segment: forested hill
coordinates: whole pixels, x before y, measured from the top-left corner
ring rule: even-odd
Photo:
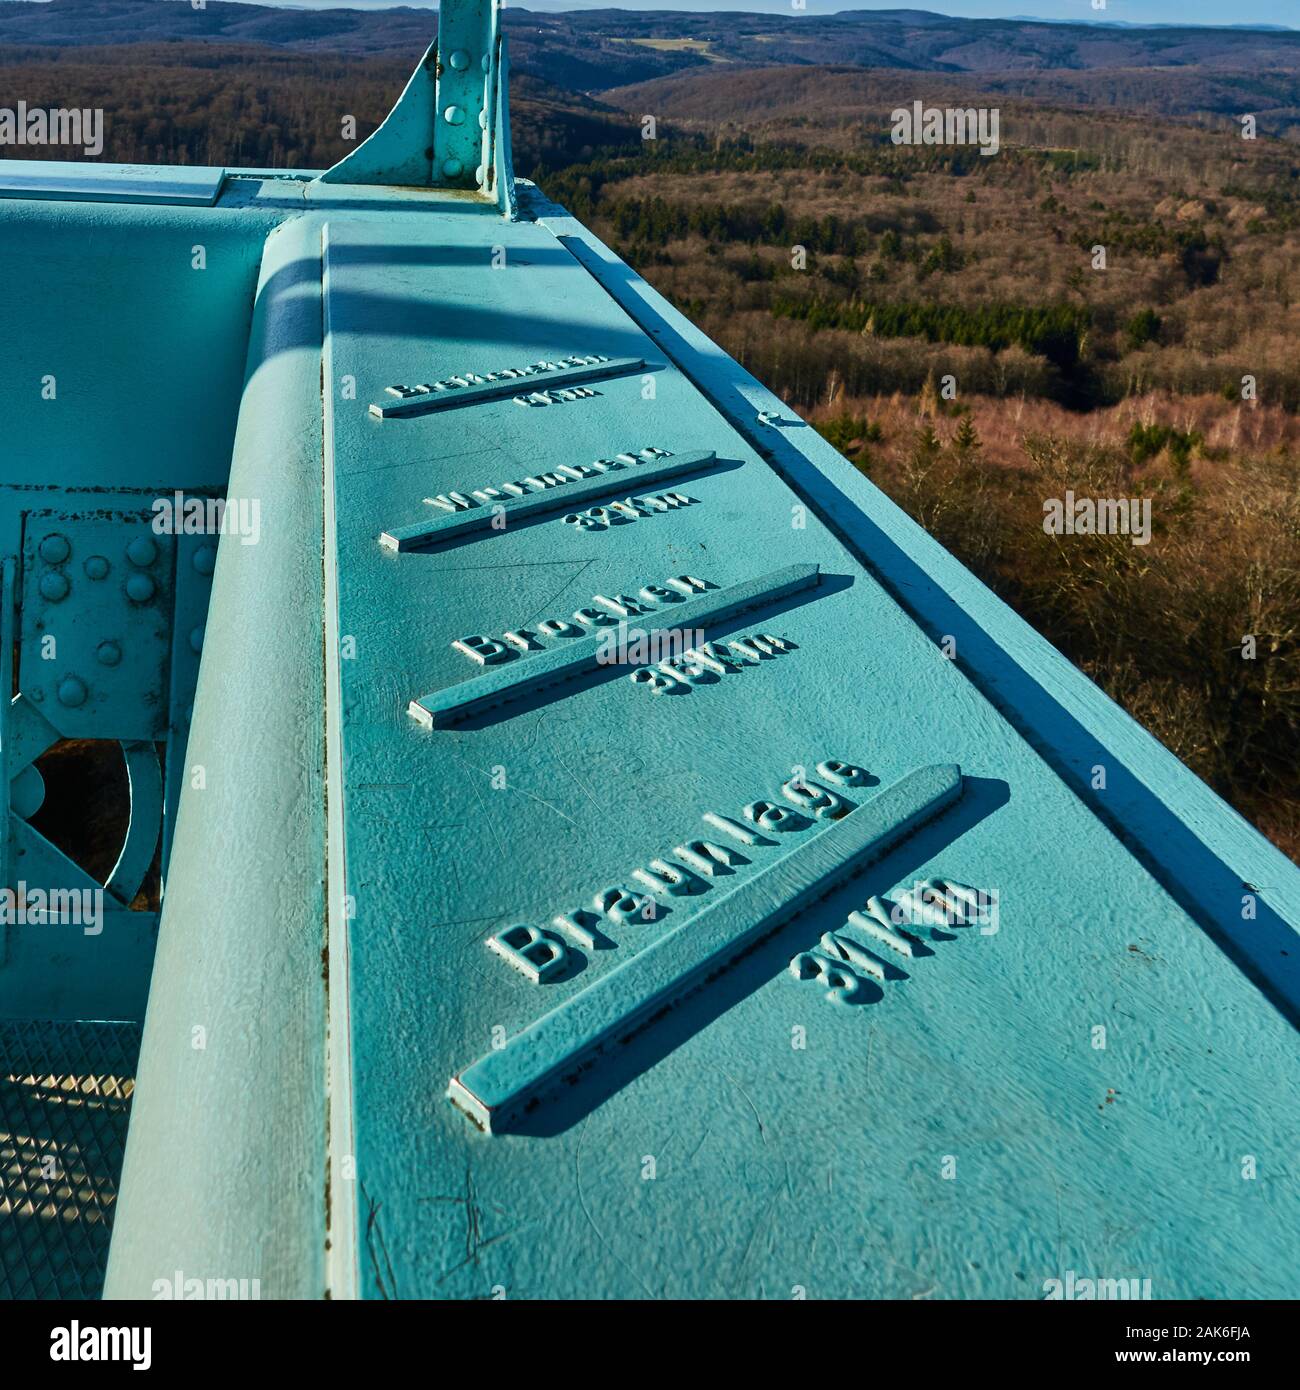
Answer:
[[[953,73],[1088,71],[1153,68],[1258,72],[1300,70],[1300,32],[1273,30],[1127,27],[958,19],[916,10],[847,11],[831,16],[595,10],[570,13],[540,13],[513,7],[504,12],[514,66],[571,90],[592,92],[658,78],[688,68],[829,64]],[[321,53],[418,55],[428,41],[436,22],[430,8],[304,10],[218,2],[195,9],[185,0],[0,0],[0,45],[51,47],[173,42],[254,43]]]

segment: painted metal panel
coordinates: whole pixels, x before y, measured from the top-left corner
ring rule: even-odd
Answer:
[[[202,208],[106,203],[0,202],[0,323],[8,346],[0,396],[6,432],[2,484],[17,488],[140,491],[146,501],[177,488],[206,491],[225,484],[245,372],[253,298],[264,241],[284,212],[269,213],[253,208]]]
[[[359,1235],[335,1261],[335,1289],[372,1296],[789,1296],[1041,1295],[1044,1279],[1065,1271],[1151,1277],[1158,1296],[1290,1288],[1295,1199],[1283,1177],[1298,1047],[1290,1023],[1020,728],[897,598],[894,572],[768,446],[756,420],[742,432],[677,367],[672,335],[648,336],[550,231],[457,213],[415,230],[340,214],[330,220],[326,251],[327,549],[337,687],[327,690],[338,823],[331,920],[345,924],[347,975],[332,952],[331,991],[346,991],[348,1142],[357,1182],[332,1188]],[[381,543],[383,528],[424,505],[645,447],[714,453],[719,464],[681,484],[692,505],[581,527],[552,512],[479,541],[400,552]],[[507,400],[385,422],[367,408],[389,382],[507,368],[534,353],[643,357],[643,375],[597,382],[597,395],[523,412]],[[832,836],[934,764],[960,764],[962,796],[886,853],[804,902],[796,885],[800,837]],[[625,647],[608,674],[541,689],[446,727],[412,718],[411,701],[551,661],[597,638],[601,612],[624,624]],[[673,577],[693,576],[726,592],[784,566],[814,567],[820,582],[662,652],[655,599]],[[733,910],[763,939],[666,1008],[656,1008],[657,961]],[[569,1054],[546,1019],[588,1018],[589,1003],[618,996],[635,1022]],[[501,1124],[475,1089],[480,1067],[503,1072]],[[1268,1154],[1274,1182],[1243,1182],[1239,1151]],[[1206,1191],[1233,1240],[1205,1241]],[[1262,1088],[1286,1099],[1267,1117],[1248,1098]]]
[[[161,739],[166,733],[169,716],[168,684],[175,549],[173,536],[155,534],[147,515],[105,517],[102,509],[91,516],[53,512],[29,512],[25,524],[23,614],[20,689],[66,738],[111,737],[131,742]]]

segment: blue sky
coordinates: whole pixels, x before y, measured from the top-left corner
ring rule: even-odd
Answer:
[[[1225,25],[1258,24],[1300,26],[1300,0],[1106,0],[1105,10],[1094,10],[1091,0],[944,0],[929,4],[915,0],[881,0],[877,3],[854,3],[850,0],[808,0],[805,14],[828,14],[850,9],[928,9],[938,13],[973,18],[1027,16],[1054,20],[1103,21],[1138,23]],[[795,14],[788,0],[642,0],[638,3],[621,3],[617,0],[521,0],[521,7],[547,11],[607,8],[648,10],[671,9],[711,12],[727,10]],[[388,8],[395,0],[279,0],[284,3],[307,8]]]

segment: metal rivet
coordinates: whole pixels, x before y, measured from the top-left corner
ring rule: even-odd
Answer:
[[[452,68],[458,71],[463,71],[470,65],[470,57],[468,53],[463,50],[457,50],[452,53],[449,60]]]
[[[96,653],[98,661],[105,666],[114,667],[120,663],[122,654],[120,648],[117,643],[110,641],[105,641],[98,646]]]
[[[133,602],[144,603],[150,600],[155,592],[155,583],[149,575],[141,573],[137,573],[130,576],[126,584],[126,594]]]
[[[485,53],[481,60],[481,64],[482,70],[486,73],[491,72],[491,57],[489,53]]]
[[[465,112],[463,107],[452,105],[447,107],[444,113],[444,118],[447,123],[456,126],[463,124],[465,117]]]
[[[197,654],[201,651],[205,634],[203,626],[197,626],[189,632],[189,644],[193,652]]]
[[[41,807],[45,800],[46,790],[44,778],[34,765],[30,763],[12,779],[11,800],[11,809],[23,819],[30,819]]]
[[[463,165],[461,161],[457,159],[452,158],[445,160],[442,168],[443,174],[449,178],[455,178],[460,176],[463,171]]]
[[[153,563],[157,556],[157,545],[151,537],[145,536],[140,536],[130,542],[126,550],[127,558],[132,564],[143,568]]]
[[[60,571],[50,571],[42,576],[39,582],[39,589],[42,597],[51,602],[59,602],[66,597],[70,589],[70,583],[66,576]]]
[[[214,572],[216,556],[216,549],[212,546],[206,545],[196,550],[191,561],[195,571],[204,576],[211,576]]]
[[[62,564],[68,558],[71,549],[70,544],[64,536],[57,534],[50,534],[41,541],[39,548],[40,558],[49,564],[54,565]]]
[[[480,166],[476,169],[475,176],[476,183],[480,186],[484,186],[486,179],[486,172],[484,166]]]
[[[486,109],[479,111],[478,122],[481,129],[486,130],[488,122],[488,117]]]
[[[94,555],[85,560],[83,568],[86,576],[94,581],[103,580],[108,574],[110,570],[110,564],[106,557],[99,555]]]
[[[58,700],[65,706],[75,708],[85,703],[88,695],[88,690],[84,682],[75,676],[68,676],[59,685],[57,691]]]

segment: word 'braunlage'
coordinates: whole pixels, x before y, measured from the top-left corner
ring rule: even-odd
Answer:
[[[722,879],[754,863],[743,851],[798,843],[794,837],[823,821],[835,820],[849,813],[857,803],[847,799],[844,791],[870,782],[868,770],[837,759],[824,759],[815,766],[821,783],[808,778],[800,768],[781,785],[780,794],[789,805],[762,799],[744,805],[736,818],[709,810],[700,817],[715,839],[690,839],[628,874],[641,888],[628,887],[627,881],[597,889],[585,903],[552,916],[549,928],[517,923],[493,934],[485,944],[534,984],[548,983],[567,973],[579,947],[589,950],[618,946],[612,934],[661,920],[669,911],[693,905],[685,901],[706,894]]]
[[[500,1132],[540,1102],[545,1092],[563,1079],[581,1076],[595,1056],[628,1042],[697,990],[709,987],[739,958],[951,806],[962,794],[961,768],[948,763],[918,769],[872,799],[847,811],[818,813],[818,792],[810,789],[812,815],[800,818],[820,827],[756,872],[747,874],[653,942],[452,1078],[448,1098],[489,1134]],[[770,838],[740,825],[758,844]],[[705,816],[711,826],[726,818]]]

